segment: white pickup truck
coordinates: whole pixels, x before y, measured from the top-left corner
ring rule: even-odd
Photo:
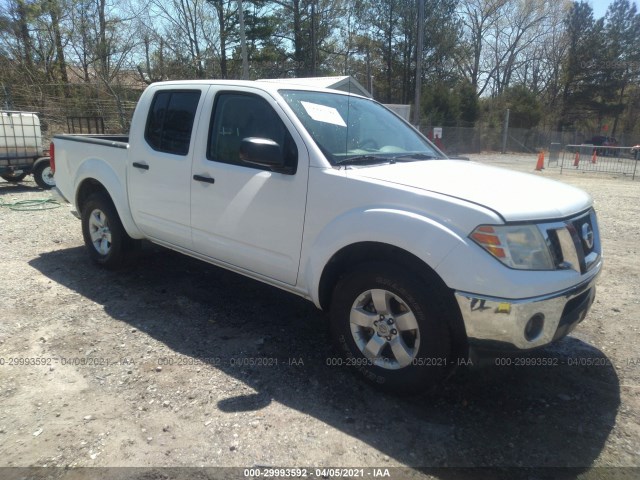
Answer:
[[[230,81],[183,81],[152,84],[143,94],[133,116],[129,137],[56,135],[51,150],[57,191],[72,204],[80,219],[88,252],[97,263],[112,269],[126,263],[138,240],[144,239],[259,280],[311,300],[318,308],[329,310],[332,336],[341,357],[337,362],[352,367],[373,383],[394,391],[414,391],[435,384],[453,363],[475,351],[503,349],[525,352],[566,336],[586,315],[595,297],[595,282],[602,265],[599,232],[591,196],[576,188],[535,176],[448,158],[413,127],[375,101],[341,92],[278,83]]]

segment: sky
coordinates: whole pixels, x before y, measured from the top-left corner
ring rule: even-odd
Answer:
[[[594,18],[598,19],[599,18],[604,16],[608,7],[614,0],[591,0],[589,1],[594,11]],[[637,0],[633,0],[638,8],[640,11],[640,4]]]

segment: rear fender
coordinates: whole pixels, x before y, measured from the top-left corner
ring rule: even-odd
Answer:
[[[76,192],[74,200],[74,207],[81,213],[78,203],[78,195],[84,182],[91,180],[100,183],[105,189],[111,198],[117,211],[121,221],[125,229],[129,236],[135,239],[140,239],[145,238],[143,234],[138,228],[130,212],[129,206],[128,195],[126,189],[126,174],[125,165],[123,161],[121,172],[116,172],[111,165],[104,161],[96,158],[89,158],[82,163],[77,172],[74,191]]]

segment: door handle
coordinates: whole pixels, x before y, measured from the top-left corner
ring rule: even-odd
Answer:
[[[134,162],[132,163],[133,167],[145,170],[149,170],[149,166],[150,165],[137,162]]]
[[[213,184],[215,183],[215,179],[211,177],[208,177],[200,175],[194,175],[193,178],[194,180],[207,183]]]

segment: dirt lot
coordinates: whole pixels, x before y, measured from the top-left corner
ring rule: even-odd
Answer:
[[[640,474],[640,470],[598,468],[589,472],[590,467],[640,467],[640,354],[638,350],[640,297],[640,180],[546,169],[538,174],[585,188],[596,199],[606,260],[592,312],[571,336],[535,355],[559,359],[555,367],[494,366],[462,368],[435,393],[402,399],[376,392],[343,369],[326,365],[331,356],[325,315],[302,299],[166,250],[146,248],[138,264],[123,272],[111,273],[93,266],[84,251],[79,223],[65,207],[28,213],[0,208],[0,466],[241,467],[412,467],[390,471],[392,476],[456,478],[460,471],[442,467],[581,467],[591,479]],[[0,199],[5,203],[49,196],[29,181],[17,186],[0,181]],[[478,156],[473,159],[533,172],[535,156]],[[139,473],[137,478],[168,478]]]

